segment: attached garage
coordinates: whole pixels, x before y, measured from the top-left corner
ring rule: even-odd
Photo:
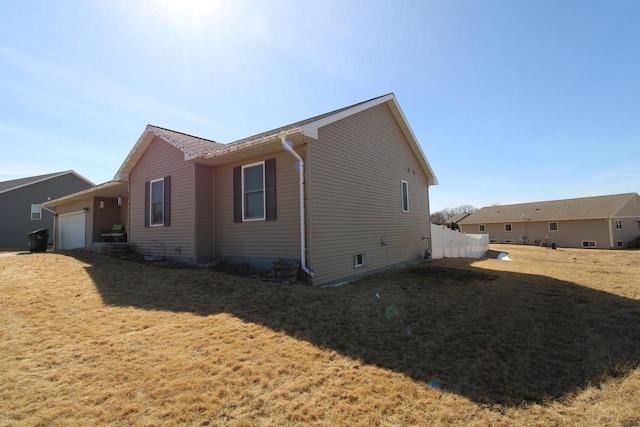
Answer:
[[[86,212],[82,211],[64,214],[60,214],[58,217],[58,225],[57,229],[59,234],[57,239],[58,243],[57,249],[64,250],[85,247]]]

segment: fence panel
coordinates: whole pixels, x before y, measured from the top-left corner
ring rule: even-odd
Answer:
[[[432,259],[453,258],[482,258],[489,248],[489,238],[488,234],[468,234],[455,231],[443,226],[431,224],[432,248]]]

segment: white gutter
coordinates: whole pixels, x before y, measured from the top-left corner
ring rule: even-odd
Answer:
[[[611,218],[612,217],[608,218],[608,225],[609,237],[610,249],[614,249],[613,242],[613,234]]]
[[[299,185],[300,219],[300,241],[301,263],[301,267],[303,271],[313,278],[314,272],[306,267],[306,246],[305,223],[305,214],[304,191],[304,161],[286,141],[286,137],[283,135],[280,137],[282,144],[284,150],[292,154],[299,163]]]

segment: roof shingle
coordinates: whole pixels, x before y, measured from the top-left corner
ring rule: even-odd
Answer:
[[[460,221],[460,224],[497,223],[531,221],[547,221],[593,219],[607,219],[613,217],[618,210],[633,197],[637,197],[638,193],[625,193],[623,194],[545,201],[518,204],[491,206],[482,208]]]

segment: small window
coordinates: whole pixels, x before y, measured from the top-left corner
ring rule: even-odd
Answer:
[[[150,186],[150,224],[152,226],[160,226],[164,225],[164,178],[162,178],[157,180],[151,181]]]
[[[619,248],[623,247],[623,242],[622,240],[618,240],[617,243],[617,247]]]
[[[512,230],[512,224],[506,224],[505,223],[504,228],[506,232],[511,232]]]
[[[587,248],[595,248],[597,247],[596,242],[597,241],[582,241],[582,247]]]
[[[408,191],[408,182],[406,181],[401,181],[402,199],[402,208],[403,212],[409,212]]]
[[[499,239],[490,239],[490,243],[495,243],[495,244],[499,243]]]
[[[512,244],[516,242],[512,239],[507,239],[506,238],[505,243],[510,244]]]
[[[615,228],[619,230],[620,229],[622,229],[622,221],[620,220],[615,220]]]
[[[265,197],[264,184],[265,180],[264,171],[264,161],[255,164],[247,165],[242,167],[243,210],[243,221],[261,220],[265,220]]]
[[[42,218],[42,206],[39,204],[31,204],[31,220],[41,220]]]
[[[558,223],[556,222],[549,222],[549,231],[558,231]]]
[[[358,254],[354,255],[353,260],[354,268],[356,268],[364,266],[367,264],[366,254],[360,253],[362,254]]]
[[[481,232],[485,232],[486,230],[485,224],[480,224],[479,227],[479,231]]]

